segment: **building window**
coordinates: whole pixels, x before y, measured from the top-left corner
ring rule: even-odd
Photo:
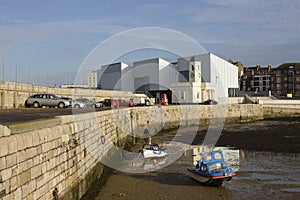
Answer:
[[[281,83],[281,77],[276,77],[276,83]]]
[[[236,93],[235,88],[228,88],[228,96],[230,97],[234,97],[235,95],[235,91]]]
[[[277,90],[281,90],[281,84],[276,84],[276,86]]]
[[[300,82],[300,77],[296,77],[296,82]]]
[[[200,99],[200,94],[201,93],[197,92],[197,99]]]
[[[281,71],[280,70],[276,70],[276,76],[280,76],[281,75]]]
[[[275,92],[279,95],[281,95],[281,91],[279,90],[278,90]]]
[[[285,81],[287,81],[287,77],[285,75],[284,80]]]
[[[194,65],[191,65],[192,71],[194,71]]]
[[[300,84],[296,84],[296,88],[297,90],[300,89]]]
[[[181,100],[185,100],[185,92],[184,91],[180,91],[180,98]]]
[[[300,70],[298,70],[300,69],[296,70],[296,74],[300,74]]]

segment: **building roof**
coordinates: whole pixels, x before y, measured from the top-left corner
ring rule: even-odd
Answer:
[[[276,69],[287,69],[291,66],[293,66],[295,68],[299,69],[300,67],[300,63],[294,62],[292,63],[284,63],[278,66]]]

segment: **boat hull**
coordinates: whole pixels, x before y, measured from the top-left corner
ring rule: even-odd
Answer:
[[[218,187],[222,185],[224,180],[227,181],[231,180],[232,178],[235,174],[234,172],[230,174],[219,176],[205,176],[199,173],[193,168],[189,168],[187,169],[188,173],[187,174],[193,179],[204,185],[211,186],[213,186]]]
[[[163,151],[148,150],[144,149],[143,150],[143,154],[144,158],[158,158],[167,156],[167,152]]]

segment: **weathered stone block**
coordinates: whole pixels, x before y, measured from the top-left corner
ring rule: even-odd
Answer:
[[[0,170],[4,169],[5,167],[6,169],[6,157],[1,157],[0,160]]]
[[[22,190],[23,189],[19,188],[13,193],[14,195],[14,199],[22,199]]]
[[[16,136],[17,142],[18,146],[17,144],[18,148],[18,151],[23,150],[26,148],[26,144],[25,139],[26,135],[24,134],[17,134]]]
[[[11,134],[11,130],[6,126],[0,125],[0,137],[7,136],[9,136]]]
[[[1,146],[0,151],[0,157],[2,157],[8,154],[9,152],[8,145],[8,141],[7,137],[4,137],[0,138],[0,148]]]
[[[11,154],[7,156],[6,157],[6,166],[9,167],[10,167],[17,164],[17,155],[15,154]]]
[[[13,193],[9,193],[11,194],[7,194],[7,195],[3,197],[3,200],[15,200],[14,195]]]
[[[49,142],[42,144],[42,153],[46,153],[47,152],[51,149],[52,149],[52,144]]]
[[[13,191],[17,189],[18,187],[18,181],[16,176],[15,176],[11,178],[9,182],[10,186],[11,186],[11,190]]]
[[[5,181],[11,178],[12,176],[12,169],[11,168],[7,168],[7,169],[2,170],[1,177],[2,175],[2,181]]]
[[[18,147],[17,138],[16,136],[12,136],[8,137],[8,146],[9,154],[10,154],[14,153],[18,151]]]
[[[43,175],[38,177],[36,180],[36,186],[37,188],[41,188],[47,181],[44,175],[43,173]]]
[[[33,137],[32,132],[27,132],[23,134],[25,144],[25,148],[31,148],[33,145]]]
[[[31,178],[34,179],[38,177],[42,174],[42,165],[40,164],[38,165],[37,165],[33,167],[29,170],[31,170]]]
[[[40,143],[39,133],[37,129],[36,131],[33,131],[32,134],[32,146],[38,146]]]
[[[19,185],[23,185],[31,180],[31,171],[29,168],[29,170],[22,172],[19,176],[18,174],[18,179]]]
[[[30,182],[26,184],[21,187],[22,191],[22,193],[23,199],[29,195],[29,193],[32,193],[36,188],[36,180],[31,180]]]

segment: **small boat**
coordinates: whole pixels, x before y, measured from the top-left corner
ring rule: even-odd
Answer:
[[[157,145],[159,144],[155,144],[151,143],[149,144],[145,144],[143,147],[142,151],[144,158],[156,158],[163,157],[168,155],[168,148],[164,148],[162,149]]]
[[[222,150],[218,150],[216,151],[204,152],[203,151],[201,155],[202,159],[197,161],[197,164],[195,168],[187,168],[188,174],[190,177],[203,184],[209,186],[213,186],[218,187],[222,185],[224,180],[228,181],[232,179],[232,177],[236,175],[236,173],[233,169],[229,168],[223,156]]]

